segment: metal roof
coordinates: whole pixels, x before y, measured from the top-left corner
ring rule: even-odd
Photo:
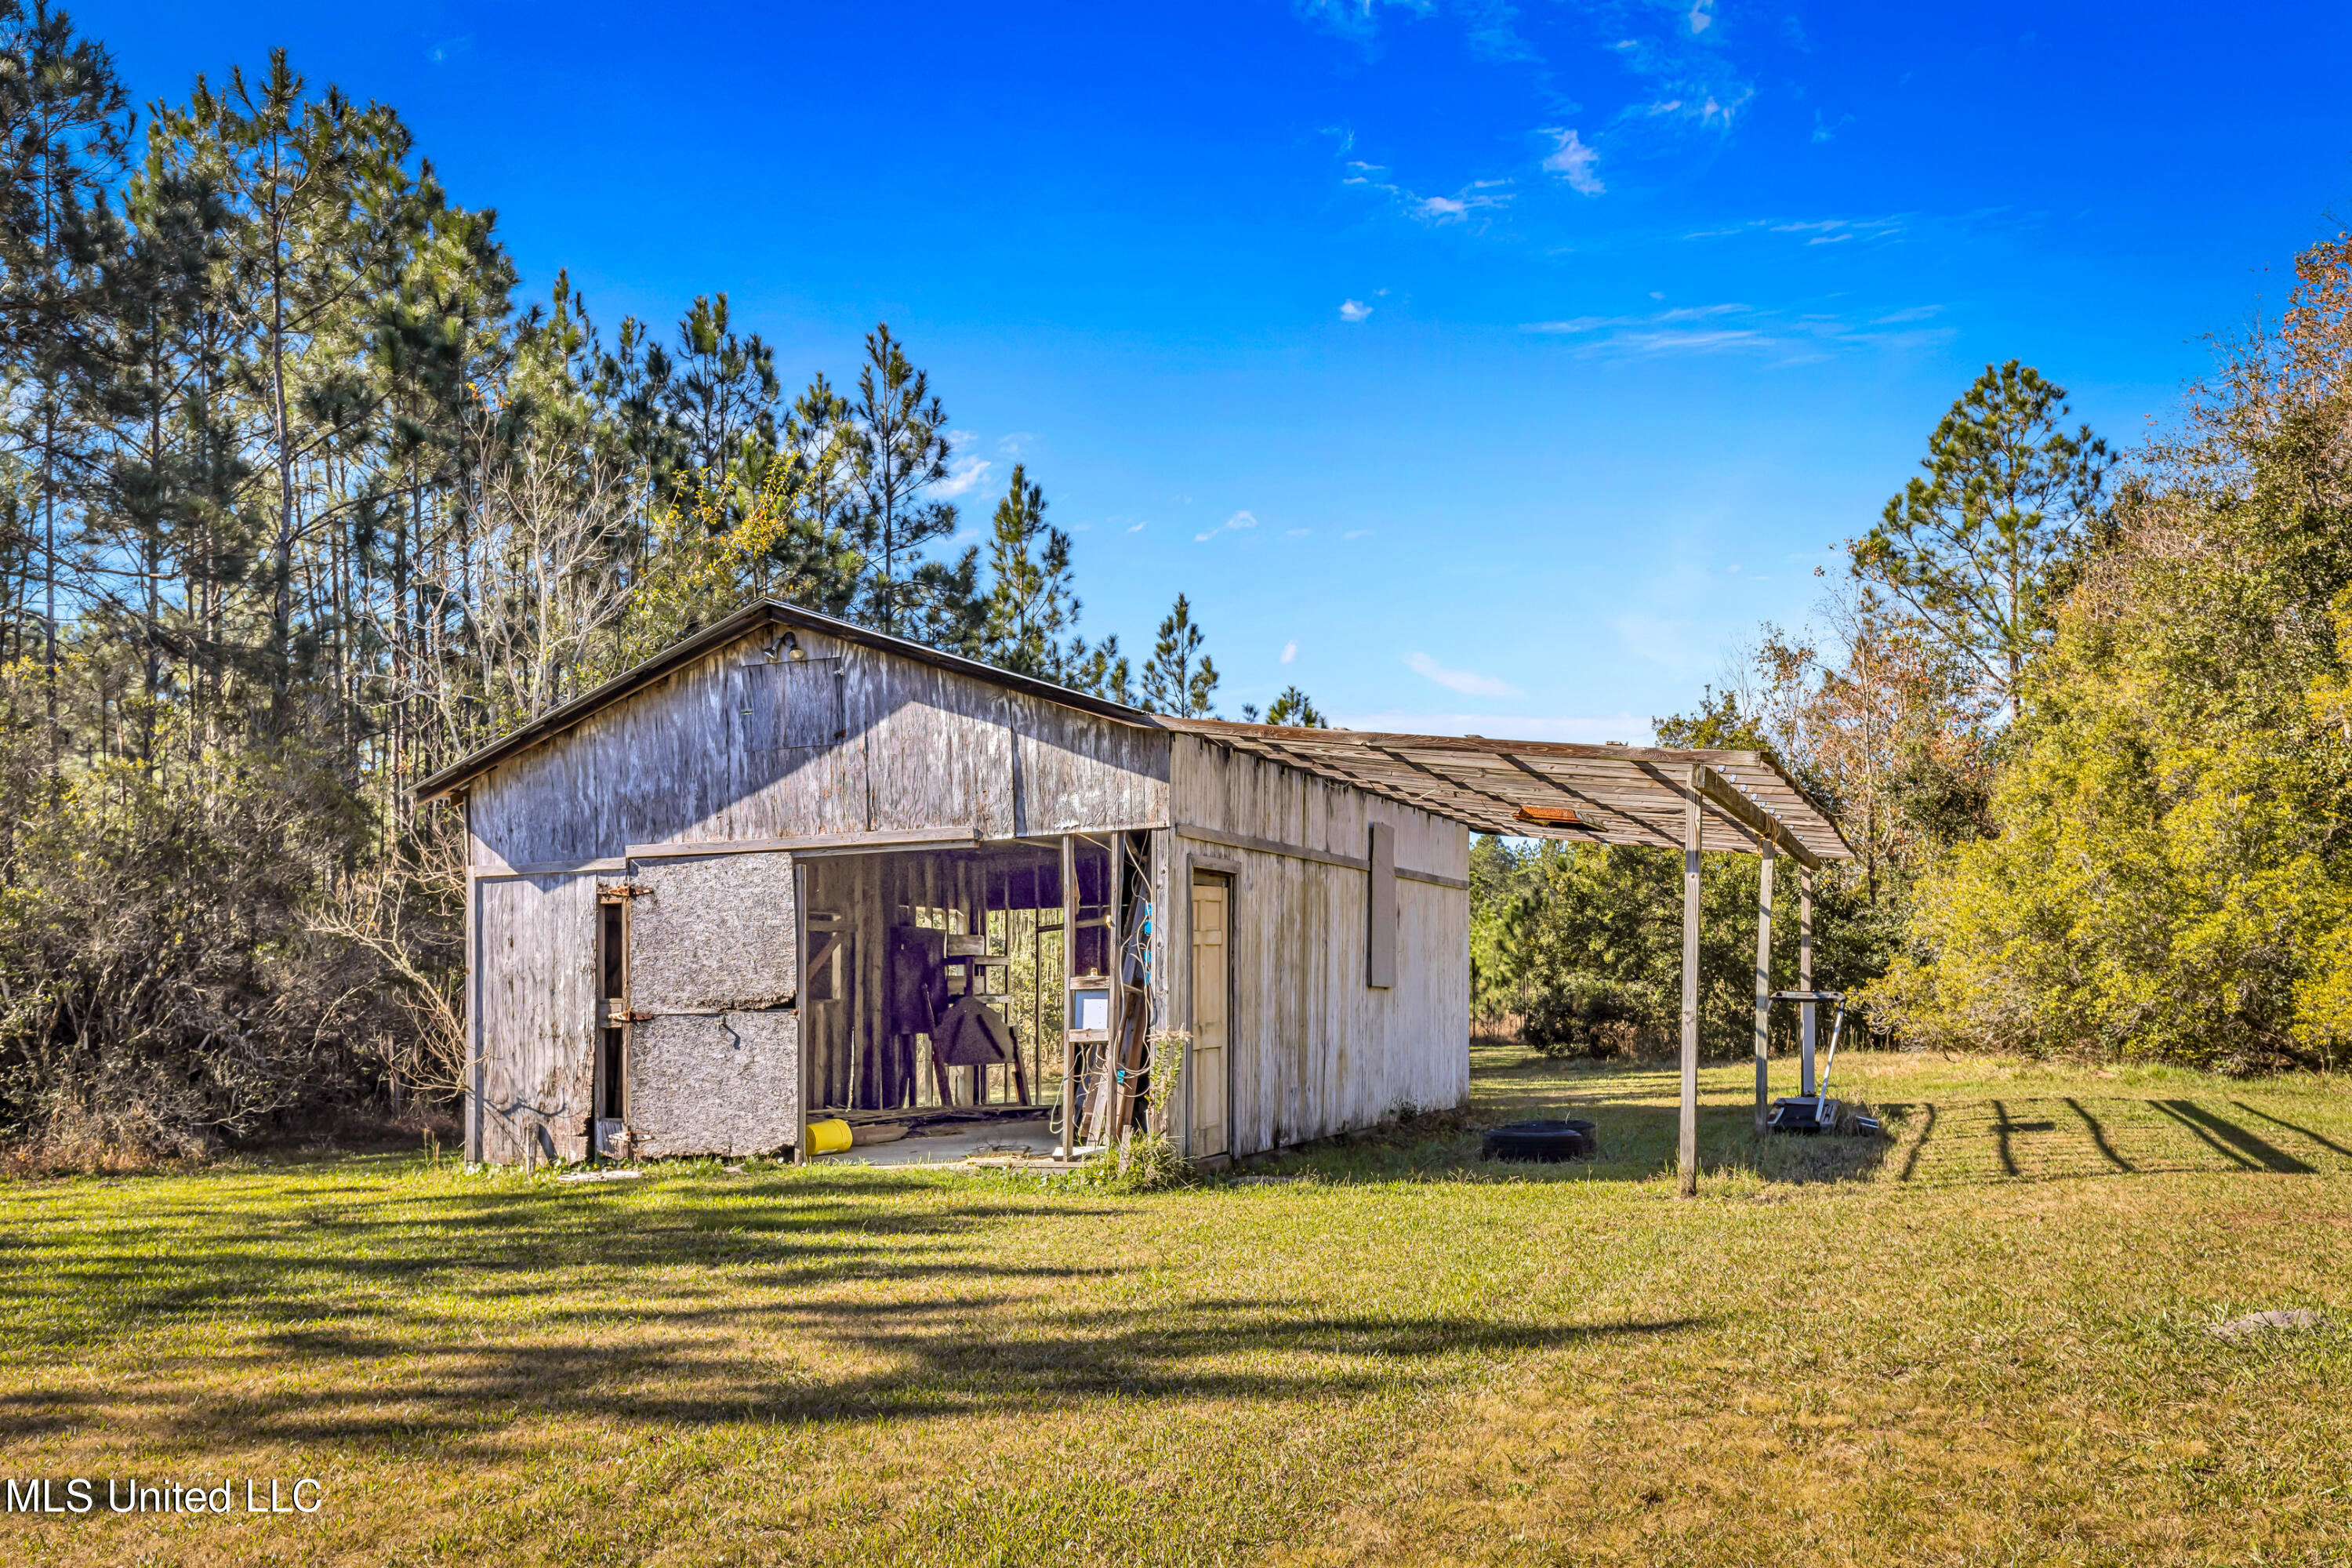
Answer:
[[[766,626],[794,626],[885,651],[1123,723],[1188,733],[1411,805],[1483,832],[1567,841],[1682,847],[1684,811],[1696,776],[1712,848],[1754,850],[1765,835],[1808,864],[1853,858],[1828,816],[1769,758],[1751,751],[1620,746],[1297,728],[1155,714],[775,601],[760,600],[424,780],[414,790],[420,803],[451,794],[500,763],[545,742],[703,656]]]

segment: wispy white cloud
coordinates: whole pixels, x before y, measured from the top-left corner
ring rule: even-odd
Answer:
[[[1301,527],[1286,531],[1285,537],[1288,539],[1297,539],[1309,536],[1312,530]]]
[[[1463,25],[1465,42],[1474,54],[1489,60],[1541,64],[1541,54],[1517,30],[1517,8],[1508,0],[1454,0],[1442,6],[1438,0],[1294,0],[1295,15],[1332,33],[1349,39],[1370,56],[1380,53],[1380,27],[1383,11],[1395,10],[1414,18],[1426,18],[1444,9],[1452,11]]]
[[[1548,172],[1559,175],[1574,190],[1588,196],[1597,196],[1605,193],[1606,187],[1597,172],[1600,155],[1596,149],[1582,142],[1577,130],[1572,128],[1546,128],[1543,133],[1554,136],[1556,142],[1554,150],[1541,161],[1541,167]]]
[[[1570,340],[1579,356],[1639,358],[1673,354],[1708,354],[1734,352],[1754,353],[1790,363],[1817,361],[1848,350],[1906,350],[1934,346],[1948,341],[1954,334],[1948,327],[1882,331],[1879,327],[1924,320],[1941,307],[1918,307],[1857,323],[1832,313],[1795,314],[1760,310],[1744,304],[1724,303],[1699,307],[1682,307],[1648,315],[1586,316],[1522,323],[1520,331]]]
[[[1351,298],[1344,300],[1339,308],[1339,313],[1343,321],[1353,323],[1364,321],[1372,312],[1373,307]]]
[[[1407,215],[1425,222],[1441,224],[1463,221],[1476,213],[1507,206],[1513,197],[1512,182],[1507,179],[1475,180],[1450,195],[1423,195],[1391,179],[1386,167],[1353,159],[1344,163],[1341,184],[1377,193]]]
[[[1139,533],[1145,531],[1148,526],[1148,521],[1139,521],[1128,527],[1126,531],[1129,534]]]
[[[1294,639],[1286,642],[1278,659],[1278,664],[1286,665],[1294,663],[1297,656],[1298,647],[1297,642]]]
[[[1236,510],[1223,523],[1217,527],[1195,535],[1196,542],[1209,541],[1223,532],[1253,530],[1258,526],[1258,521],[1249,510]]]
[[[971,492],[984,481],[993,466],[988,459],[966,457],[951,460],[948,478],[932,487],[930,493],[936,499],[953,500]]]
[[[982,439],[974,432],[951,428],[946,433],[952,452],[963,455],[951,457],[948,478],[931,488],[931,496],[943,500],[955,500],[971,491],[985,480],[993,465],[989,460],[970,454]]]
[[[1360,539],[1369,535],[1371,531],[1365,528],[1345,531],[1342,536],[1343,540],[1351,541]]]
[[[1487,697],[1514,697],[1525,694],[1519,689],[1496,678],[1444,667],[1424,653],[1416,651],[1404,655],[1402,662],[1416,673],[1440,686],[1466,695]]]

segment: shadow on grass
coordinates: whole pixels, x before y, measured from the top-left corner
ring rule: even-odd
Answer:
[[[1498,1313],[1335,1313],[1263,1297],[1202,1292],[1145,1304],[1060,1296],[1055,1288],[1149,1268],[1097,1261],[1089,1242],[1122,1210],[1087,1201],[1019,1203],[937,1182],[793,1174],[724,1182],[677,1181],[630,1194],[435,1184],[222,1184],[215,1204],[178,1198],[92,1225],[57,1215],[0,1293],[18,1351],[11,1387],[0,1396],[0,1438],[108,1426],[161,1445],[443,1438],[499,1447],[517,1416],[593,1417],[625,1423],[898,1420],[970,1414],[1062,1412],[1087,1399],[1310,1401],[1456,1375],[1465,1360],[1701,1327],[1690,1317],[1564,1325]],[[97,1391],[78,1375],[42,1381],[33,1372],[132,1335],[159,1336],[131,1383]],[[1025,1228],[1020,1257],[1003,1257],[1005,1227]],[[1037,1237],[1039,1225],[1083,1231]],[[1087,1261],[1030,1262],[1039,1253]]]
[[[1895,1181],[1945,1185],[2186,1173],[2304,1174],[2352,1168],[2352,1151],[2317,1132],[2232,1100],[2230,1106],[2294,1137],[2303,1152],[2284,1145],[2214,1106],[2183,1098],[2004,1097],[1882,1107],[1901,1156],[1891,1163]]]
[[[1709,1179],[1746,1177],[1774,1184],[1877,1181],[1938,1185],[2178,1173],[2302,1173],[2352,1168],[2352,1145],[2238,1100],[2075,1095],[2002,1095],[1848,1105],[1881,1117],[1885,1137],[1756,1135],[1752,1105],[1725,1096],[1719,1072],[1698,1113],[1702,1172]],[[1474,1110],[1323,1142],[1274,1156],[1274,1163],[1337,1183],[1441,1179],[1635,1182],[1658,1179],[1675,1167],[1679,1075],[1671,1065],[1557,1061],[1491,1045],[1475,1052]],[[1590,1119],[1599,1126],[1600,1158],[1557,1166],[1500,1165],[1479,1161],[1479,1130],[1516,1119],[1571,1117]]]
[[[1310,1173],[1335,1184],[1447,1178],[1528,1183],[1584,1182],[1630,1183],[1654,1180],[1673,1170],[1680,1129],[1676,1106],[1621,1100],[1593,1092],[1554,1097],[1539,1105],[1423,1117],[1285,1150],[1245,1163],[1250,1166]],[[1710,1178],[1744,1175],[1783,1184],[1866,1179],[1885,1161],[1892,1145],[1885,1139],[1835,1134],[1757,1134],[1752,1106],[1701,1105],[1698,1129],[1702,1173]],[[1549,1164],[1487,1161],[1480,1157],[1484,1130],[1513,1120],[1572,1117],[1594,1121],[1600,1151],[1596,1158]]]

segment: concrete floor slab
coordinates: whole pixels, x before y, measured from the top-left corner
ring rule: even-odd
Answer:
[[[889,1143],[861,1146],[820,1159],[820,1163],[888,1166],[950,1163],[981,1154],[1027,1154],[1050,1157],[1056,1142],[1048,1121],[1043,1118],[1034,1121],[994,1122],[937,1136],[912,1136]]]

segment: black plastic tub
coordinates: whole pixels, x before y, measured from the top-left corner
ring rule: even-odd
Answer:
[[[1592,1157],[1598,1150],[1596,1124],[1589,1121],[1573,1119],[1561,1121],[1529,1121],[1503,1125],[1486,1131],[1482,1143],[1482,1159],[1532,1163],[1556,1163]]]

